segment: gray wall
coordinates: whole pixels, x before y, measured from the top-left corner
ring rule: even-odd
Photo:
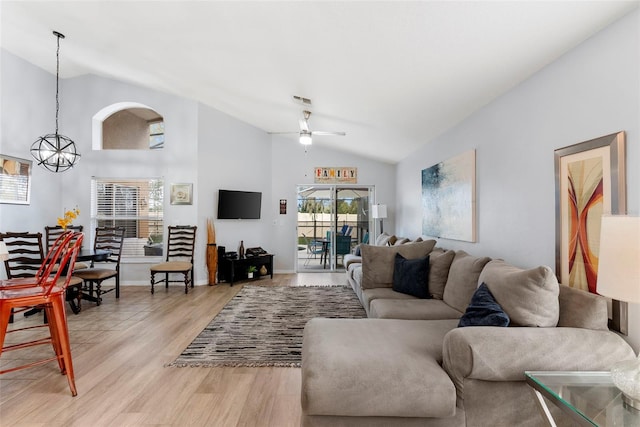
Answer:
[[[639,118],[640,72],[639,15],[636,11],[579,46],[503,96],[475,113],[398,164],[397,175],[397,190],[398,232],[407,235],[421,234],[420,188],[421,170],[470,149],[476,149],[478,240],[475,244],[441,239],[439,245],[478,254],[499,257],[522,267],[532,267],[542,264],[555,267],[555,207],[554,150],[563,147],[619,131],[625,131],[627,138],[627,190],[629,214],[638,215],[640,211],[640,155]],[[639,314],[637,306],[630,308],[630,340],[637,350],[640,343]]]

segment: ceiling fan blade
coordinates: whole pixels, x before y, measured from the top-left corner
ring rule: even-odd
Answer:
[[[307,120],[303,119],[300,119],[299,122],[299,126],[301,131],[305,131],[308,132],[309,130],[309,126]]]
[[[298,134],[301,132],[299,131],[284,131],[280,132],[266,132],[269,134]]]
[[[346,134],[346,132],[337,132],[319,131],[312,131],[311,133],[312,135],[329,136],[345,136]]]

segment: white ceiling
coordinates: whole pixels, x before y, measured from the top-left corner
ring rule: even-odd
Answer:
[[[638,5],[638,1],[369,1],[332,2],[324,1],[66,1],[0,1],[1,47],[55,74],[55,29],[67,35],[61,42],[61,74],[63,78],[89,73],[129,82],[200,101],[266,131],[297,130],[302,107],[291,99],[294,94],[312,99],[311,130],[347,131],[347,137],[314,137],[314,144],[340,149],[395,163],[505,92]],[[292,147],[300,148],[292,137]]]

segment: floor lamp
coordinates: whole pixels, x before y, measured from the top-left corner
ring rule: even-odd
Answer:
[[[621,301],[640,304],[640,217],[606,215],[602,217],[597,280],[597,291],[602,295]],[[623,393],[623,403],[636,409],[640,409],[640,362],[638,358],[621,362],[612,367],[611,374],[613,382]]]
[[[372,218],[376,219],[380,219],[380,232],[382,235],[383,231],[383,220],[388,217],[387,216],[387,206],[382,204],[372,205]]]

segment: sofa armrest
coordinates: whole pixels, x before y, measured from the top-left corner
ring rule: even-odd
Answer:
[[[489,381],[524,381],[524,371],[545,370],[551,371],[570,370],[609,370],[614,363],[636,357],[633,348],[614,332],[579,328],[489,327],[466,327],[452,330],[445,336],[443,346],[443,366],[454,382],[461,395],[465,378]]]

